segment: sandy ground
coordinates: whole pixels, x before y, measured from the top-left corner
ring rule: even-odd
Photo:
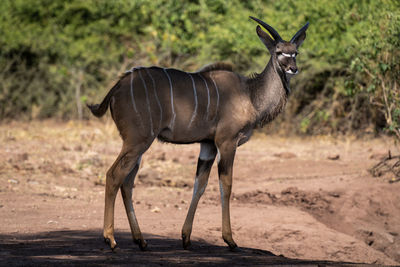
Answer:
[[[216,165],[212,171],[208,187],[199,204],[194,223],[191,250],[182,250],[180,233],[191,198],[199,145],[174,145],[155,142],[145,155],[135,185],[133,200],[140,225],[149,246],[149,251],[142,252],[132,243],[127,220],[121,197],[116,198],[116,238],[120,248],[114,253],[103,243],[102,230],[105,173],[119,152],[121,142],[111,120],[100,121],[60,123],[56,122],[10,123],[0,125],[0,265],[111,265],[164,266],[181,264],[186,266],[209,265],[227,266],[278,265],[324,266],[353,265],[357,263],[395,265],[400,265],[400,183],[389,183],[390,175],[374,178],[366,171],[390,150],[395,154],[400,153],[389,139],[357,140],[351,138],[333,139],[328,137],[308,138],[285,138],[256,134],[251,141],[239,148],[235,159],[233,193],[231,204],[231,217],[234,239],[242,250],[230,252],[221,239],[221,212]]]

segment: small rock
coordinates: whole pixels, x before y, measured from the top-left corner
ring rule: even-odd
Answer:
[[[394,242],[394,236],[391,235],[387,233],[383,233],[383,235],[387,240],[389,243],[393,244]]]
[[[327,158],[330,160],[339,160],[340,159],[340,155],[338,154],[334,155],[329,155]]]
[[[64,151],[69,151],[72,150],[68,147],[64,145],[62,145],[61,149]]]
[[[18,160],[20,161],[24,161],[28,160],[29,156],[28,153],[21,153],[23,154],[19,154],[17,157]]]
[[[94,185],[99,186],[105,186],[105,184],[104,180],[99,180],[101,179],[94,181]]]
[[[161,209],[160,211],[160,207],[159,209],[157,206],[155,207],[152,209],[151,208],[151,212],[158,213],[160,213]]]
[[[29,180],[28,183],[28,184],[33,185],[38,185],[39,183],[38,182],[33,180]]]
[[[336,192],[331,192],[327,194],[331,196],[333,197],[338,198],[340,197],[340,194]]]
[[[166,160],[165,153],[166,152],[162,152],[157,158],[157,160],[164,161]]]
[[[163,179],[161,183],[163,186],[172,187],[179,187],[179,185],[177,181],[169,179]]]
[[[149,175],[146,173],[142,173],[138,175],[139,180],[140,179],[145,178]]]
[[[19,181],[15,179],[8,179],[8,182],[14,184],[19,184]]]
[[[13,164],[13,166],[12,164],[13,168],[17,169],[15,170],[20,170],[21,169],[19,165],[17,164]]]
[[[60,192],[63,192],[67,189],[65,187],[59,186],[55,186],[55,189]]]
[[[288,159],[297,157],[297,155],[291,152],[283,152],[279,153],[276,153],[272,155],[279,158]]]

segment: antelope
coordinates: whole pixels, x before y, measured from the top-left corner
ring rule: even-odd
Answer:
[[[135,177],[138,171],[142,156],[156,138],[164,142],[179,144],[201,143],[191,203],[182,230],[182,241],[184,250],[191,246],[190,239],[195,212],[199,201],[206,188],[211,168],[218,153],[218,170],[222,211],[222,238],[233,251],[237,246],[232,237],[230,218],[230,201],[234,158],[237,147],[248,141],[255,128],[263,126],[274,119],[284,108],[291,91],[289,85],[290,80],[298,71],[296,64],[298,49],[305,39],[308,22],[297,32],[289,42],[283,40],[275,29],[266,23],[254,17],[250,17],[267,30],[269,35],[257,24],[256,33],[271,55],[269,62],[261,73],[246,77],[232,71],[232,67],[225,63],[215,63],[192,73],[170,68],[154,67],[138,67],[127,71],[111,89],[100,104],[88,105],[92,113],[98,117],[103,116],[109,107],[113,119],[123,141],[121,152],[106,174],[104,222],[103,236],[113,251],[117,244],[114,237],[114,210],[116,194],[120,188],[134,243],[139,245],[140,249],[145,250],[147,246],[139,227],[132,202],[132,193]]]

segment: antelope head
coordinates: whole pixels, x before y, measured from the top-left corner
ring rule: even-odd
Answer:
[[[275,29],[266,23],[256,18],[250,16],[250,18],[254,20],[264,27],[271,35],[262,30],[260,26],[257,26],[256,31],[260,39],[268,49],[271,55],[271,58],[275,64],[274,65],[278,68],[278,72],[285,73],[287,79],[299,73],[296,63],[296,57],[298,53],[298,49],[305,39],[306,37],[306,31],[308,27],[309,23],[306,23],[292,38],[289,42],[282,39],[281,37]]]

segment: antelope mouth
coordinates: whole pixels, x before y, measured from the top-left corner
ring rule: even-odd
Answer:
[[[286,74],[295,75],[299,73],[299,72],[297,69],[296,72],[293,72],[292,70],[288,70],[284,72],[286,72]]]

